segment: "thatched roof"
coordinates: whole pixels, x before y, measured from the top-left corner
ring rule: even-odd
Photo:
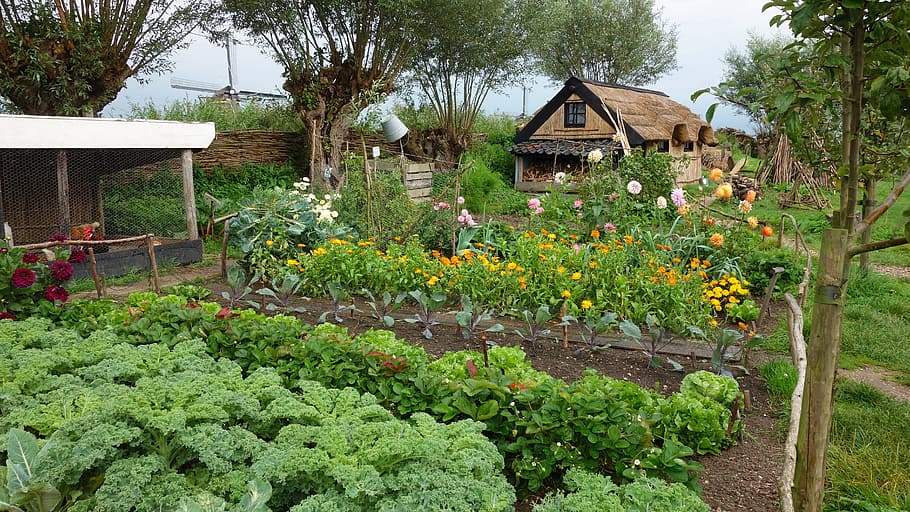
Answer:
[[[541,108],[516,137],[516,142],[526,142],[548,118],[570,97],[575,94],[587,103],[593,111],[611,123],[621,115],[630,143],[636,145],[649,141],[674,139],[681,143],[700,141],[711,146],[717,143],[711,127],[687,107],[673,100],[663,93],[658,91],[598,82],[573,77],[565,82],[565,86],[542,108]]]

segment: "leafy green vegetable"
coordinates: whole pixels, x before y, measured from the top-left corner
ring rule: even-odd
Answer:
[[[736,400],[740,395],[739,386],[735,379],[726,376],[718,375],[708,371],[700,370],[685,376],[681,383],[680,388],[680,393],[690,393],[705,397],[715,401],[728,408],[732,408]]]

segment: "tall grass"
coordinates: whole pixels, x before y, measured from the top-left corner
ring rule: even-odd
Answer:
[[[241,103],[227,102],[211,99],[201,99],[199,100],[179,100],[162,105],[158,105],[150,101],[144,104],[131,104],[129,117],[133,118],[195,122],[213,122],[217,131],[256,129],[280,131],[298,131],[302,129],[302,124],[290,105],[281,102],[247,101]]]
[[[827,456],[827,487],[825,499],[825,511],[885,512],[910,509],[910,405],[887,397],[878,390],[866,384],[840,379],[837,384],[833,424]],[[760,372],[772,397],[783,402],[781,410],[785,416],[789,410],[789,401],[796,383],[796,369],[788,360],[776,360],[761,366]]]

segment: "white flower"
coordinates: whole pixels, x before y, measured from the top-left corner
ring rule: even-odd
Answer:
[[[622,133],[618,132],[613,135],[613,140],[616,141],[621,141],[623,140],[623,136]]]
[[[666,198],[662,196],[659,196],[656,201],[657,208],[660,209],[666,209],[668,204]]]
[[[596,164],[600,162],[603,158],[603,152],[599,149],[595,149],[588,153],[587,158],[588,162],[592,164]]]
[[[627,191],[631,194],[635,195],[639,194],[642,190],[642,186],[637,180],[631,180],[627,185]]]
[[[634,459],[633,464],[636,466],[640,466],[641,463],[639,459]]]
[[[554,182],[558,184],[563,184],[566,178],[566,173],[564,172],[556,172],[554,176]]]

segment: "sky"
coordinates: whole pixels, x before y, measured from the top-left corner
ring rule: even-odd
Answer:
[[[689,98],[694,91],[718,84],[724,76],[723,56],[731,48],[742,50],[750,32],[767,36],[780,31],[769,27],[772,12],[762,12],[761,8],[768,0],[656,0],[655,5],[662,10],[663,19],[676,25],[678,33],[677,58],[678,69],[646,87],[664,92],[702,117],[715,99],[705,94],[694,104]],[[226,49],[210,43],[201,36],[191,36],[191,46],[175,53],[172,58],[174,64],[172,73],[150,77],[143,85],[131,78],[116,100],[103,110],[104,117],[124,117],[130,114],[130,105],[152,102],[160,106],[174,100],[199,97],[200,93],[175,89],[170,86],[172,78],[210,83],[221,87],[228,83]],[[236,58],[233,63],[237,80],[236,88],[261,92],[281,93],[282,67],[255,47],[242,42],[236,46]],[[522,112],[523,100],[522,85],[528,88],[525,98],[527,113],[532,113],[544,105],[562,86],[542,77],[523,83],[518,83],[488,97],[483,107],[486,112],[517,115]],[[752,131],[748,119],[726,107],[718,107],[711,125],[716,128],[731,127]]]

